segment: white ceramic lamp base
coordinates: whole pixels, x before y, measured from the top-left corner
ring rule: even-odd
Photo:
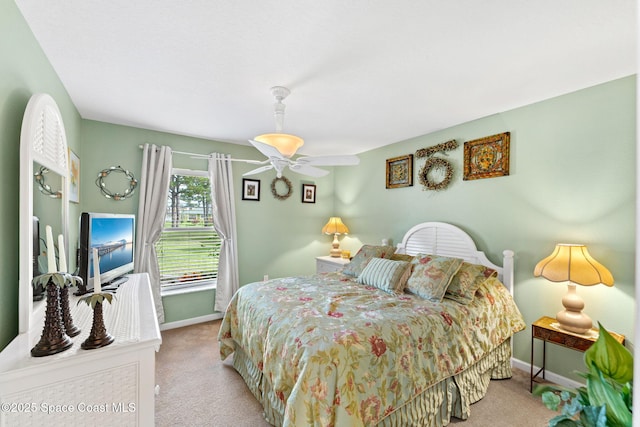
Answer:
[[[330,252],[330,256],[333,257],[340,257],[341,255],[341,251],[339,247],[338,233],[334,233],[334,239],[332,243],[332,248]]]
[[[584,300],[576,293],[576,285],[572,284],[568,284],[568,293],[563,297],[562,302],[565,309],[556,314],[556,318],[561,328],[567,331],[579,334],[584,334],[591,329],[593,324],[591,318],[582,312],[584,305]]]

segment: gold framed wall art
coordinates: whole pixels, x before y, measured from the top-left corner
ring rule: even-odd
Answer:
[[[469,180],[496,177],[509,175],[510,137],[510,132],[502,133],[466,142],[464,144],[464,169],[463,180]]]
[[[413,186],[413,154],[397,157],[386,160],[386,189]]]

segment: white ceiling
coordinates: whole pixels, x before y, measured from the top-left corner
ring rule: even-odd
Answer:
[[[628,75],[637,73],[637,13],[635,0],[230,0],[57,0],[15,0],[25,18],[83,118],[242,144],[255,135],[275,131],[270,88],[275,85],[287,86],[292,92],[286,100],[284,131],[304,137],[305,145],[299,152],[311,155],[361,152]]]

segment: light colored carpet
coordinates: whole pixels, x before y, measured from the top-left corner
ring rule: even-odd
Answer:
[[[220,320],[161,332],[163,342],[156,359],[156,381],[160,388],[160,393],[156,398],[156,425],[160,427],[171,426],[260,427],[271,426],[262,418],[262,407],[254,398],[229,360],[221,361],[218,351],[217,336]],[[470,420],[464,421],[453,418],[450,425],[462,427],[544,427],[550,419],[557,414],[545,408],[538,398],[529,394],[529,375],[523,371],[515,370],[513,378],[508,380],[491,381],[487,395],[472,406]]]

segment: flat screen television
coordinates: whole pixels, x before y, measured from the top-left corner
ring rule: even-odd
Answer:
[[[134,250],[135,216],[130,214],[87,213],[83,212],[80,219],[78,266],[79,264],[79,275],[84,283],[84,292],[91,292],[94,286],[93,249],[98,248],[99,258],[100,282],[103,288],[116,285],[117,281],[122,281],[122,276],[132,271],[134,267]]]

